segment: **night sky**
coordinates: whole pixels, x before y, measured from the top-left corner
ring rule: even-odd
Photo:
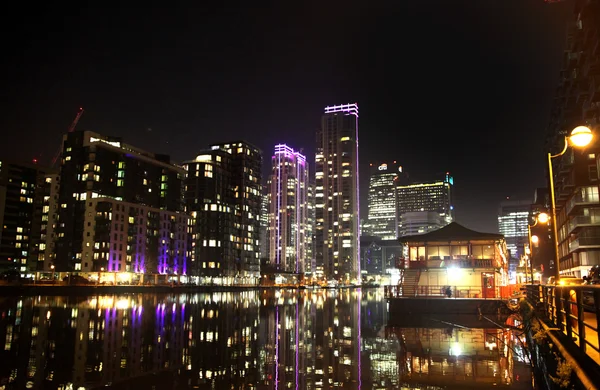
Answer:
[[[29,161],[49,162],[60,146],[61,135],[66,131],[80,106],[86,109],[77,128],[123,137],[126,142],[154,152],[170,154],[175,161],[189,160],[210,143],[244,139],[262,148],[268,166],[274,143],[286,143],[305,152],[314,162],[315,135],[324,106],[353,102],[360,105],[361,214],[366,217],[367,164],[387,159],[399,161],[414,179],[436,177],[449,170],[455,178],[455,209],[458,222],[476,230],[497,231],[497,206],[505,197],[532,199],[534,188],[545,184],[543,144],[552,100],[558,80],[571,2],[547,5],[541,0],[416,0],[370,1],[256,2],[198,7],[169,3],[169,8],[110,8],[80,2],[69,8],[53,1],[42,8],[24,2],[7,15],[1,40],[4,47],[0,157]]]

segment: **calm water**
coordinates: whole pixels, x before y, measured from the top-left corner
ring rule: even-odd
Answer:
[[[468,328],[437,321],[432,328],[387,327],[387,307],[381,289],[295,291],[291,290],[169,295],[138,294],[113,296],[4,298],[1,302],[0,340],[4,341],[1,348],[0,389],[42,388],[55,389],[103,388],[124,389],[274,389],[347,388],[351,389],[452,388],[505,386],[529,388],[530,378],[525,364],[520,362],[521,350],[513,346],[514,334],[481,321],[482,328]]]

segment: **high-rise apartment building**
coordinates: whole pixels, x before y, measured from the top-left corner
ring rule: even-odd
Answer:
[[[286,145],[280,144],[275,146],[275,150],[272,159],[272,170],[268,181],[269,211],[269,248],[270,263],[277,271],[296,273],[312,272],[312,262],[307,260],[307,248],[310,244],[307,234],[308,216],[308,202],[309,168],[305,156]]]
[[[398,236],[398,228],[396,198],[395,194],[398,176],[402,172],[402,168],[395,160],[391,163],[382,162],[384,163],[370,164],[370,171],[368,201],[368,215],[369,235],[380,238],[384,240],[395,240]]]
[[[263,186],[261,202],[260,227],[260,254],[261,266],[269,263],[270,256],[269,255],[270,251],[269,242],[269,196],[267,188]]]
[[[193,275],[199,277],[202,283],[208,282],[218,284],[257,284],[260,277],[260,236],[262,197],[261,173],[262,153],[258,148],[244,141],[226,143],[211,145],[210,149],[198,155],[195,160],[184,162],[184,168],[187,172],[185,182],[185,202],[187,211],[192,217],[192,262]]]
[[[56,242],[54,263],[56,271],[79,271],[85,273],[118,272],[120,280],[130,280],[134,274],[186,274],[188,247],[187,231],[188,217],[183,211],[182,182],[185,172],[182,168],[171,163],[168,156],[153,154],[122,142],[120,138],[107,137],[90,131],[76,131],[64,135],[58,201],[58,213],[55,230]]]
[[[588,271],[593,265],[600,264],[600,199],[598,187],[598,167],[600,163],[600,154],[598,136],[584,150],[569,146],[562,156],[552,159],[555,191],[560,269],[560,274],[569,274],[581,277],[587,275]],[[574,9],[568,24],[566,47],[559,85],[557,89],[548,130],[547,151],[553,154],[560,153],[564,146],[564,136],[580,125],[586,125],[596,132],[600,129],[600,56],[600,0],[578,0],[573,3]],[[552,263],[552,274],[556,273],[556,269]]]
[[[23,273],[38,271],[38,261],[43,261],[46,249],[45,234],[47,223],[43,221],[42,213],[46,211],[45,204],[50,201],[49,195],[50,186],[46,178],[51,176],[52,170],[33,164],[14,163],[0,160],[0,270],[13,269]]]
[[[317,133],[315,178],[316,178],[315,204],[316,210],[316,229],[315,234],[317,267],[323,266],[324,277],[346,283],[353,281],[360,281],[361,277],[359,257],[360,250],[358,158],[358,105],[355,103],[326,107],[321,122],[321,127]]]
[[[308,183],[307,219],[306,234],[308,243],[306,247],[306,256],[307,268],[310,268],[312,273],[316,272],[315,251],[315,220],[316,216],[315,197],[315,186],[314,182]],[[309,267],[308,262],[311,262]]]
[[[510,252],[511,258],[516,259],[520,259],[525,253],[525,246],[528,245],[528,228],[531,206],[531,201],[506,200],[501,202],[498,211],[498,226],[500,234],[504,235],[506,242],[507,248]]]
[[[447,225],[453,221],[454,217],[454,208],[452,202],[452,188],[454,184],[453,177],[447,172],[444,179],[439,181],[401,185],[396,186],[396,198],[398,225],[398,235],[402,236],[426,233],[430,231],[435,230]],[[430,214],[434,213],[438,215]]]

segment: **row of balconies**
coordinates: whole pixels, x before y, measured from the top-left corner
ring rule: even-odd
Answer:
[[[594,236],[590,237],[579,237],[573,241],[569,242],[569,252],[575,251],[579,249],[583,249],[600,248],[600,236]]]

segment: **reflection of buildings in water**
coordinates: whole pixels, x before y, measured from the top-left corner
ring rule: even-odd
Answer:
[[[85,386],[117,383],[125,379],[160,371],[182,369],[184,377],[192,378],[189,385],[206,385],[218,388],[220,383],[255,382],[258,314],[255,293],[232,294],[227,292],[190,297],[176,296],[158,299],[153,295],[138,295],[139,299],[111,297],[94,297],[81,302],[71,302],[61,297],[27,298],[12,303],[12,307],[3,309],[0,321],[0,338],[5,340],[4,348],[0,353],[3,362],[17,362],[0,368],[0,383],[9,383],[23,389],[28,382],[33,388],[49,386]],[[186,301],[194,302],[186,306]]]
[[[360,319],[360,294],[355,290],[329,291],[320,290],[300,293],[284,292],[277,291],[265,297],[261,311],[261,339],[267,341],[260,353],[261,361],[261,388],[286,388],[309,389],[334,387],[357,388],[360,380],[360,356],[358,352],[360,345],[360,327],[355,325]]]
[[[400,377],[404,382],[423,383],[436,385],[457,385],[466,384],[484,387],[492,385],[509,385],[512,381],[512,362],[513,358],[510,343],[509,331],[500,329],[438,328],[393,328],[388,330],[388,334],[393,334],[400,344],[398,359]]]
[[[196,386],[218,388],[234,386],[240,387],[244,383],[256,383],[258,377],[257,372],[258,364],[258,329],[260,322],[258,314],[258,298],[255,291],[250,291],[238,294],[226,293],[216,293],[203,295],[204,301],[191,305],[192,314],[189,319],[188,345],[190,352],[190,360],[191,364],[186,367],[183,380],[187,380],[190,387]]]
[[[259,388],[296,388],[300,389],[393,387],[399,385],[397,355],[402,349],[396,339],[386,339],[382,328],[386,314],[380,289],[341,289],[337,290],[257,290],[234,293],[226,292],[190,295],[159,295],[99,296],[86,298],[40,297],[6,301],[0,321],[0,340],[5,340],[5,349],[0,351],[2,362],[14,362],[0,367],[0,380],[23,389],[29,380],[35,388],[64,386],[72,382],[73,388],[100,386],[133,378],[140,383],[154,372],[172,372],[178,383],[193,388],[240,388],[244,384],[253,384]],[[166,388],[166,383],[156,384],[157,388]]]

